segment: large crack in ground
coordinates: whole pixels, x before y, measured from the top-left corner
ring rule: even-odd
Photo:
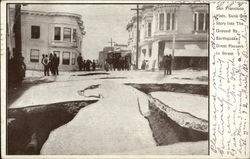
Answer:
[[[56,103],[45,105],[40,105],[29,107],[8,109],[8,154],[12,155],[16,154],[21,155],[40,154],[40,151],[43,145],[46,141],[51,131],[71,121],[81,108],[98,101],[99,100],[92,100],[88,101],[75,101]],[[153,98],[149,92],[162,91],[178,92],[208,96],[208,86],[199,84],[158,84],[138,84],[131,83],[127,84],[147,94],[148,100],[149,113],[143,114],[140,108],[140,103],[138,99],[139,113],[143,115],[148,122],[151,129],[153,137],[157,145],[167,145],[182,142],[208,140],[208,122],[183,112],[177,112],[157,99]],[[104,97],[100,94],[96,95],[90,94],[91,95],[86,94],[86,90],[91,90],[99,88],[100,84],[92,85],[83,90],[79,90],[78,94],[88,98],[90,97],[94,97],[98,99]],[[185,122],[176,120],[174,117],[179,113],[179,118],[185,118]]]
[[[159,145],[167,145],[179,142],[199,141],[202,140],[208,140],[208,132],[204,132],[195,130],[191,128],[181,127],[178,123],[173,120],[165,113],[155,105],[155,103],[150,102],[149,106],[149,110],[150,112],[148,116],[146,116],[146,118],[149,122],[151,129],[153,133],[153,136],[158,146]]]
[[[182,93],[197,94],[201,95],[208,96],[208,85],[204,84],[187,84],[169,83],[158,84],[152,83],[139,84],[137,83],[126,83],[126,85],[129,85],[147,94],[151,92],[162,91],[177,92]]]
[[[150,92],[163,91],[173,91],[177,92],[194,94],[207,95],[208,89],[207,85],[181,84],[136,84],[130,83],[129,85],[143,92],[148,96],[148,102],[149,112],[143,114],[140,108],[141,106],[138,98],[138,102],[139,110],[140,114],[144,116],[148,120],[150,128],[151,128],[153,137],[156,142],[157,146],[173,144],[180,142],[190,142],[204,140],[208,140],[208,121],[196,117],[190,114],[185,112],[181,112],[177,111],[163,103],[159,100],[151,96]]]
[[[9,155],[16,155],[14,154],[23,155],[33,155],[40,154],[41,148],[47,139],[51,131],[67,123],[73,119],[80,109],[90,104],[97,102],[99,100],[91,100],[87,101],[73,101],[57,103],[20,108],[12,108],[8,110],[8,128],[7,135],[8,133],[7,140],[8,144],[7,145],[7,151]]]

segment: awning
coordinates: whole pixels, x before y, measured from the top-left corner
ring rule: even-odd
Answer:
[[[208,52],[207,45],[209,45],[205,42],[176,42],[174,46],[174,56],[189,57],[206,57],[208,56]],[[172,43],[170,43],[166,42],[165,44],[164,55],[172,54],[172,47],[173,47]]]

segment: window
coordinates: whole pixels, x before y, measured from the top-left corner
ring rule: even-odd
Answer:
[[[76,42],[77,40],[77,33],[76,29],[73,29],[73,42]]]
[[[160,31],[164,30],[164,13],[162,13],[160,14],[159,23],[159,29]]]
[[[76,54],[74,53],[72,53],[72,65],[75,65],[76,58]]]
[[[31,49],[30,54],[30,62],[39,62],[39,50],[35,49]]]
[[[31,26],[31,38],[34,39],[39,39],[40,37],[40,26]]]
[[[166,30],[175,30],[175,14],[173,13],[167,13],[166,22]]]
[[[194,16],[194,31],[198,30],[196,29],[197,19],[197,13],[195,13]]]
[[[55,53],[59,59],[59,64],[60,62],[60,51],[53,51],[54,55]]]
[[[55,27],[54,30],[54,40],[61,40],[61,28],[59,27]]]
[[[64,28],[63,40],[69,42],[71,42],[71,28]]]
[[[205,30],[208,30],[209,24],[209,14],[207,12],[206,17],[206,21]]]
[[[156,18],[155,23],[155,29],[156,27],[158,31],[158,15],[155,15],[155,20]]]
[[[209,17],[207,13],[199,13],[195,12],[193,17],[194,19],[193,18],[194,26],[194,31],[206,31],[208,29]]]
[[[171,13],[167,13],[167,18],[166,23],[167,21],[166,30],[170,30],[170,17],[171,19],[170,14]]]
[[[70,52],[63,52],[63,59],[62,64],[67,65],[69,65],[70,61]]]
[[[172,30],[175,30],[175,15],[176,14],[172,13]]]
[[[145,58],[147,50],[146,49],[142,49],[142,52]]]
[[[198,30],[203,30],[204,22],[204,13],[199,13],[198,18],[199,23],[198,24]]]
[[[151,37],[151,23],[148,23],[148,37]]]
[[[152,48],[149,48],[149,57],[153,56],[152,55]]]

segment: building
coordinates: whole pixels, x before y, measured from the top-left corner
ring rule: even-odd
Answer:
[[[103,66],[104,66],[106,60],[112,58],[113,58],[113,56],[117,57],[118,58],[123,58],[130,62],[131,64],[131,53],[129,49],[128,51],[128,45],[122,44],[114,44],[114,46],[112,47],[104,47],[102,51],[99,52],[99,60],[98,60],[100,65]]]
[[[134,68],[135,68],[136,64],[136,51],[137,51],[136,49],[137,45],[136,47],[137,39],[137,15],[134,15],[130,21],[127,25],[127,27],[126,28],[129,34],[128,43],[128,50],[130,51],[131,55],[131,63]],[[138,39],[140,42],[140,38],[141,22],[141,14],[139,14],[139,30],[138,35],[139,33],[139,39]],[[139,49],[140,51],[140,47],[139,45]]]
[[[42,54],[46,54],[55,53],[60,58],[59,70],[73,70],[77,69],[76,58],[81,53],[82,39],[85,33],[82,19],[81,15],[69,13],[55,12],[47,12],[35,11],[21,10],[21,22],[22,54],[25,63],[28,69],[37,70],[43,70],[43,65],[41,64]],[[13,31],[14,14],[15,10],[9,7],[8,24],[8,46],[11,56],[15,51],[15,47]]]
[[[174,63],[173,64],[173,69],[183,69],[191,67],[202,69],[208,69],[208,28],[209,24],[208,5],[196,4],[164,4],[159,5],[143,5],[142,7],[141,18],[142,16],[140,31],[140,43],[139,48],[140,50],[138,58],[139,64],[140,69],[144,60],[147,64],[146,68],[151,69],[153,68],[158,69],[162,69],[163,65],[162,61],[164,56],[171,54],[173,58]]]

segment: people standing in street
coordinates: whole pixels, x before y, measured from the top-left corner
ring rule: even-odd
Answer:
[[[52,53],[50,53],[49,58],[49,68],[51,72],[52,75],[55,75],[54,66],[54,58]]]
[[[83,71],[86,71],[86,60],[83,60],[83,65],[82,63]]]
[[[104,64],[104,68],[106,71],[107,73],[109,70],[109,64],[107,58]]]
[[[79,67],[79,71],[82,71],[82,67],[83,59],[80,53],[79,56],[77,58],[77,62]]]
[[[168,55],[164,56],[163,60],[164,72],[164,76],[165,76],[168,69]]]
[[[41,64],[42,62],[44,69],[44,76],[46,76],[46,67],[44,63],[44,60],[45,56],[46,55],[42,54]]]
[[[90,67],[92,62],[88,59],[86,63],[86,71],[90,71]]]
[[[44,64],[45,70],[45,76],[49,76],[49,72],[50,68],[49,63],[48,55],[45,55],[44,59],[43,57],[43,62],[42,63]]]
[[[95,60],[93,60],[92,65],[93,71],[97,70],[96,69],[96,65]]]
[[[54,59],[53,57],[54,61],[53,59],[54,63],[53,61],[55,75],[59,75],[58,66],[59,68],[59,57],[57,57],[57,56],[54,52]]]
[[[172,74],[172,58],[171,53],[168,57],[167,70],[167,74],[170,75]]]

